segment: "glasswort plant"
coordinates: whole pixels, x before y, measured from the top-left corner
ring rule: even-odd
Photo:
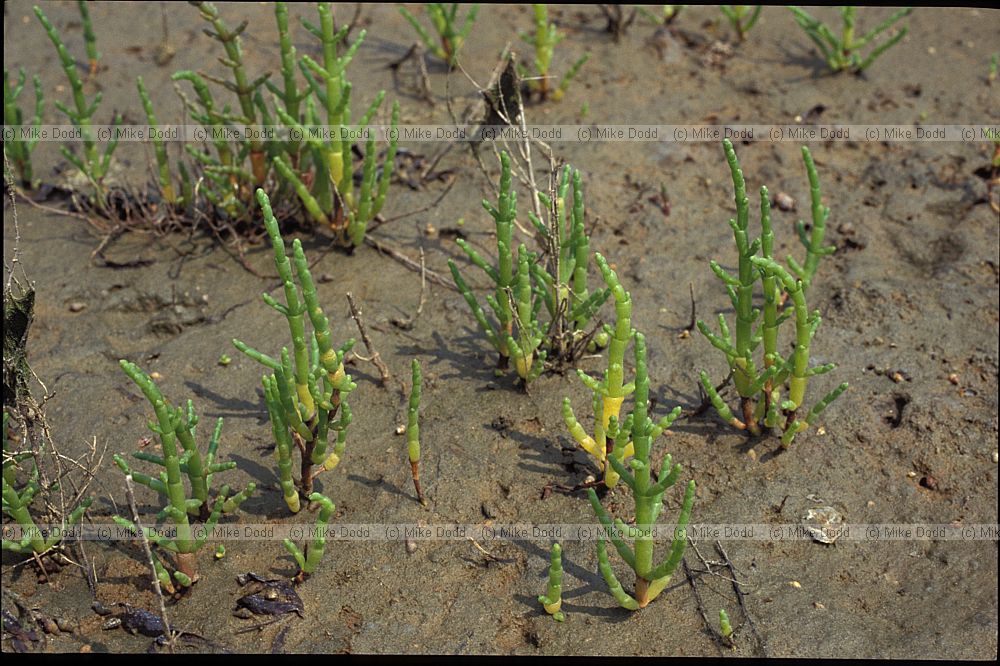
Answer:
[[[529,91],[536,94],[540,101],[545,101],[551,93],[551,98],[556,101],[561,100],[571,82],[590,55],[585,54],[572,64],[553,91],[550,86],[549,70],[556,45],[563,40],[564,35],[560,35],[556,26],[548,21],[548,9],[546,4],[533,4],[535,24],[534,35],[522,34],[521,39],[534,46],[535,54],[535,65],[537,77],[527,80]],[[521,77],[526,77],[527,73],[523,72]]]
[[[840,37],[836,36],[832,30],[821,21],[816,19],[799,7],[788,7],[793,13],[797,22],[819,49],[831,71],[835,73],[847,70],[859,73],[865,70],[881,55],[904,37],[908,29],[904,26],[892,37],[875,47],[865,58],[859,52],[877,37],[888,30],[896,23],[911,13],[912,7],[902,8],[867,33],[860,37],[855,37],[856,6],[842,6],[840,10],[843,24]]]
[[[354,344],[353,338],[339,349],[333,349],[329,321],[319,304],[316,289],[300,241],[295,239],[292,245],[295,274],[302,289],[296,285],[289,259],[266,193],[258,188],[257,197],[272,244],[277,269],[284,285],[285,305],[280,304],[265,291],[261,299],[287,319],[292,341],[292,354],[283,346],[279,360],[264,354],[234,338],[234,347],[274,372],[262,378],[266,403],[275,441],[279,478],[286,504],[294,514],[300,510],[300,493],[307,498],[313,494],[313,480],[319,472],[335,469],[345,449],[347,429],[352,419],[351,412],[344,397],[356,388],[343,366],[343,356]],[[297,483],[292,476],[292,447],[300,451],[300,477]],[[332,451],[328,451],[328,437],[335,432],[337,437]],[[313,331],[307,339],[305,323],[307,316]]]
[[[458,4],[453,2],[450,6],[443,3],[427,3],[425,7],[430,17],[432,25],[437,34],[438,40],[434,40],[428,32],[414,16],[404,7],[400,7],[400,12],[407,21],[414,27],[423,43],[430,52],[448,64],[449,68],[454,68],[457,63],[457,56],[475,21],[479,8],[479,4],[473,4],[470,8],[461,27],[457,27],[457,16]]]
[[[588,497],[597,517],[608,532],[618,553],[636,574],[634,594],[629,596],[615,576],[607,554],[605,541],[601,537],[597,547],[600,571],[616,601],[624,608],[634,611],[646,606],[662,592],[682,560],[687,541],[685,528],[689,522],[696,488],[693,479],[687,485],[669,555],[659,564],[654,564],[654,526],[663,506],[663,494],[679,480],[682,469],[679,464],[672,465],[670,454],[665,455],[655,480],[652,475],[651,443],[658,427],[648,415],[649,403],[649,383],[647,371],[645,336],[636,332],[634,348],[636,370],[634,410],[620,425],[614,418],[609,425],[609,435],[616,440],[616,447],[631,438],[636,456],[627,465],[614,456],[609,456],[608,461],[632,492],[635,505],[635,526],[626,525],[620,518],[613,518],[601,504],[593,488],[588,488]],[[626,544],[624,537],[633,539],[633,547]]]
[[[173,592],[173,580],[185,589],[198,580],[196,553],[204,544],[212,528],[223,514],[235,511],[256,489],[252,482],[242,491],[229,497],[229,486],[225,484],[213,499],[210,491],[213,474],[236,467],[236,462],[215,462],[224,419],[219,419],[211,437],[206,456],[202,456],[195,440],[195,433],[198,420],[190,399],[186,410],[169,404],[151,378],[135,364],[121,359],[120,367],[140,389],[153,407],[157,421],[148,423],[148,428],[159,435],[162,456],[140,451],[133,453],[134,458],[160,466],[164,470],[155,477],[133,472],[122,456],[114,455],[114,462],[125,474],[167,498],[167,504],[157,516],[158,520],[169,519],[175,530],[175,538],[170,538],[146,528],[147,538],[164,550],[173,554],[175,569],[171,576],[161,560],[154,558],[153,563],[160,585]],[[194,536],[191,523],[193,517],[205,524],[200,536]],[[115,515],[115,523],[135,530],[136,526],[129,520]],[[187,475],[190,492],[186,491],[182,477]]]
[[[562,559],[562,551],[559,543],[553,543],[550,552],[550,565],[548,571],[548,580],[546,593],[538,597],[539,602],[547,613],[558,622],[564,622],[565,616],[561,609],[562,598],[561,598],[563,574]]]
[[[798,433],[808,428],[820,413],[849,386],[843,383],[820,400],[802,419],[797,417],[809,378],[835,369],[834,363],[809,367],[809,347],[821,321],[818,311],[809,313],[805,300],[805,291],[813,278],[819,258],[834,251],[822,245],[824,226],[830,211],[821,202],[818,178],[808,148],[802,150],[810,182],[813,217],[813,234],[809,238],[801,221],[798,226],[800,239],[807,249],[807,257],[802,266],[789,257],[790,272],[772,259],[774,237],[771,225],[769,195],[766,187],[761,188],[761,237],[750,241],[749,206],[744,178],[731,142],[723,143],[734,186],[737,217],[730,220],[739,257],[737,275],[733,276],[714,261],[710,263],[712,270],[724,284],[736,313],[735,339],[731,334],[724,314],[719,315],[719,335],[715,334],[701,321],[697,322],[698,329],[710,343],[725,354],[740,401],[741,418],[736,417],[722,399],[704,371],[700,374],[701,384],[719,415],[733,426],[755,435],[762,434],[761,426],[782,430],[782,448],[787,448]],[[795,321],[795,347],[787,358],[778,349],[778,327],[793,316]],[[764,301],[762,310],[753,306],[754,286],[759,281],[762,286]],[[763,346],[763,365],[754,362],[754,353],[758,346]],[[788,399],[782,401],[781,390],[787,380],[789,393]],[[782,308],[787,298],[792,301],[792,307]],[[762,321],[757,330],[753,327],[762,316]]]
[[[595,260],[615,301],[616,322],[614,326],[605,325],[605,333],[609,336],[608,363],[602,379],[596,379],[577,369],[578,376],[591,391],[594,420],[594,435],[589,435],[577,420],[569,397],[564,398],[562,413],[568,430],[578,444],[596,460],[603,475],[602,482],[608,489],[614,487],[620,479],[615,466],[608,462],[611,457],[622,463],[635,454],[634,443],[626,438],[620,442],[609,430],[613,423],[619,423],[621,408],[626,397],[635,391],[635,382],[624,383],[624,355],[630,341],[634,338],[635,330],[631,326],[631,296],[622,286],[617,275],[610,267],[602,255],[595,253]],[[664,432],[680,414],[682,409],[678,406],[652,428],[651,435],[654,439]],[[621,434],[628,434],[626,428]]]
[[[36,74],[32,77],[35,99],[34,117],[26,124],[25,117],[17,102],[24,88],[26,76],[23,68],[19,69],[17,82],[12,86],[8,70],[4,67],[4,124],[17,133],[9,139],[3,140],[4,152],[12,162],[23,187],[31,189],[37,185],[32,168],[31,155],[40,138],[40,127],[44,105],[44,94],[40,78]]]

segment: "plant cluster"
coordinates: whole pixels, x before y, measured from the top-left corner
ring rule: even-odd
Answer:
[[[276,265],[284,287],[285,304],[280,303],[265,292],[262,296],[263,301],[286,318],[292,340],[292,353],[284,346],[278,358],[271,357],[234,338],[235,347],[273,372],[262,377],[265,399],[275,441],[279,478],[286,504],[294,514],[300,510],[300,494],[307,499],[313,495],[313,480],[320,472],[333,470],[339,463],[345,449],[347,429],[353,417],[345,398],[356,386],[344,369],[343,356],[354,344],[353,338],[337,350],[333,346],[329,321],[318,302],[317,292],[300,241],[296,238],[292,244],[294,273],[267,194],[258,188],[257,197],[272,244]],[[300,452],[300,475],[297,482],[292,476],[293,448]],[[306,335],[306,318],[312,326],[310,336]],[[332,435],[336,438],[331,451],[328,440]]]
[[[473,4],[469,9],[460,28],[457,13],[459,4],[427,3],[425,7],[437,38],[432,37],[425,27],[404,7],[400,7],[399,12],[415,29],[424,45],[430,52],[443,61],[452,69],[457,65],[458,53],[472,28],[478,14],[479,4]]]
[[[855,34],[856,6],[842,6],[840,10],[842,21],[840,37],[836,35],[831,28],[799,7],[788,7],[793,13],[797,22],[819,49],[824,59],[832,72],[851,71],[857,73],[864,71],[882,54],[901,40],[907,32],[907,27],[903,27],[890,38],[875,47],[865,57],[860,52],[877,37],[888,30],[899,21],[911,13],[912,7],[905,7],[895,12],[887,19],[859,38]]]
[[[185,409],[174,407],[166,400],[152,379],[139,366],[121,359],[120,367],[140,389],[154,409],[157,422],[149,422],[147,427],[159,436],[162,455],[139,451],[132,453],[136,459],[159,466],[163,470],[155,476],[134,472],[122,456],[114,455],[115,464],[136,482],[149,488],[166,498],[167,504],[157,516],[157,521],[168,520],[173,526],[176,535],[172,539],[151,528],[144,528],[147,538],[162,550],[173,554],[174,570],[169,573],[161,558],[153,558],[153,565],[161,586],[171,592],[175,590],[174,581],[184,589],[198,580],[196,554],[206,542],[209,532],[223,514],[233,513],[255,491],[255,484],[251,482],[241,491],[230,497],[228,485],[224,485],[213,497],[211,487],[213,475],[236,467],[236,462],[216,462],[224,419],[218,419],[204,457],[196,443],[196,428],[199,420],[194,410],[193,402],[189,400]],[[116,523],[134,530],[139,529],[132,521],[115,515]],[[205,527],[196,534],[192,531],[192,521],[202,523]]]
[[[556,45],[564,39],[564,35],[560,35],[555,24],[549,22],[547,4],[533,4],[535,31],[533,35],[522,33],[521,38],[534,47],[536,76],[527,81],[529,92],[535,94],[541,102],[551,97],[555,101],[561,100],[570,84],[589,57],[589,53],[585,54],[573,63],[554,88],[550,86],[549,70]],[[522,68],[521,77],[528,77],[527,71]]]
[[[448,261],[456,285],[468,304],[480,328],[499,355],[497,373],[505,373],[512,359],[518,376],[526,386],[540,375],[548,357],[571,359],[579,355],[590,337],[584,328],[610,294],[609,288],[592,293],[588,290],[589,240],[584,225],[584,207],[581,175],[567,166],[563,169],[553,197],[539,193],[539,197],[551,214],[547,224],[532,213],[528,215],[538,235],[546,245],[544,260],[521,243],[515,256],[512,250],[517,200],[512,184],[510,155],[502,151],[499,197],[496,207],[484,200],[483,205],[496,224],[497,266],[491,265],[463,239],[457,241],[474,265],[484,271],[494,284],[494,292],[485,298],[497,322],[490,322],[453,260]],[[571,209],[568,197],[571,172],[574,190]],[[545,324],[539,316],[543,306],[550,317]]]
[[[802,417],[801,412],[809,378],[835,369],[835,364],[811,366],[809,362],[811,344],[821,322],[819,311],[808,311],[805,296],[821,258],[834,251],[835,247],[822,245],[830,209],[822,204],[818,175],[808,148],[803,147],[802,153],[810,183],[812,227],[809,233],[802,221],[798,225],[799,238],[806,249],[806,258],[801,265],[789,256],[787,269],[773,259],[774,238],[770,216],[770,202],[767,187],[760,189],[761,237],[751,240],[749,229],[749,205],[744,177],[731,142],[725,140],[724,147],[734,186],[737,217],[729,221],[738,251],[738,274],[733,276],[713,260],[710,265],[714,273],[724,284],[736,313],[735,340],[723,314],[719,315],[719,334],[714,333],[700,320],[697,327],[710,343],[725,354],[735,388],[740,397],[741,418],[734,415],[703,370],[700,376],[701,384],[720,416],[732,425],[753,435],[760,435],[763,428],[777,428],[782,431],[782,446],[787,448],[797,434],[812,425],[820,413],[849,386],[844,382],[820,400]],[[778,338],[779,326],[794,318],[795,342],[792,352],[786,357],[779,351]],[[753,306],[754,288],[760,282],[764,300],[762,309]],[[754,361],[754,351],[762,346],[762,362]],[[781,392],[787,382],[788,395],[784,399]]]

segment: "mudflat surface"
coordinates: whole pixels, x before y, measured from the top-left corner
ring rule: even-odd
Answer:
[[[977,170],[989,164],[989,145],[970,143],[835,143],[812,144],[830,214],[828,238],[839,250],[822,264],[809,303],[824,314],[812,355],[840,368],[811,382],[811,397],[847,380],[852,386],[788,452],[776,456],[776,439],[748,440],[709,411],[679,421],[653,451],[670,453],[698,483],[694,523],[797,523],[813,507],[831,505],[850,523],[997,523],[998,223]],[[135,451],[152,411],[116,365],[124,357],[161,376],[158,385],[175,403],[192,397],[204,424],[225,416],[222,456],[239,464],[216,482],[259,484],[237,521],[280,524],[290,520],[276,485],[258,365],[231,348],[233,336],[269,351],[287,343],[287,325],[258,296],[278,282],[254,277],[209,239],[126,234],[107,253],[118,261],[144,260],[140,267],[116,270],[90,263],[98,238],[86,222],[17,202],[22,260],[38,291],[28,351],[33,368],[54,394],[45,407],[59,449],[74,458],[95,438],[109,453],[94,483],[92,517],[104,521],[125,503],[122,477],[109,455]],[[330,251],[322,235],[302,238],[316,274],[335,340],[357,335],[343,294],[353,291],[394,382],[384,390],[370,363],[348,366],[358,385],[346,458],[319,486],[338,505],[334,523],[582,523],[594,520],[583,496],[542,492],[551,483],[574,485],[596,470],[565,432],[559,407],[565,395],[585,414],[590,396],[574,375],[545,374],[526,395],[492,372],[494,357],[457,292],[431,284],[423,313],[408,332],[389,323],[416,310],[420,288],[416,273],[367,247],[350,256]],[[402,542],[330,541],[321,569],[299,589],[305,614],[242,634],[254,621],[232,617],[240,572],[289,577],[295,565],[277,542],[229,542],[224,560],[201,553],[201,578],[188,597],[168,607],[172,623],[209,639],[188,649],[442,653],[597,654],[704,655],[728,653],[706,628],[683,573],[651,606],[635,614],[618,608],[597,571],[593,543],[565,542],[564,624],[555,623],[538,607],[548,561],[547,542],[485,542],[490,559],[468,541],[425,541],[409,554]],[[528,122],[635,123],[791,123],[798,115],[819,123],[998,123],[1000,86],[985,84],[990,46],[1000,42],[1000,13],[981,9],[917,9],[909,19],[910,33],[862,77],[826,75],[813,47],[787,11],[768,7],[744,44],[737,44],[713,7],[686,9],[669,36],[640,21],[615,45],[597,7],[551,8],[567,38],[556,50],[556,73],[589,48],[592,56],[562,103],[528,107]],[[701,575],[697,586],[711,618],[726,607],[738,629],[736,655],[995,659],[997,651],[997,543],[923,540],[886,542],[730,541],[723,544],[742,582],[757,641],[725,577]],[[707,261],[733,265],[736,256],[726,219],[734,214],[730,178],[719,144],[562,143],[555,153],[583,171],[593,247],[613,261],[634,302],[634,325],[647,335],[656,413],[698,406],[697,375],[702,368],[721,381],[725,362],[700,335],[680,336],[689,318],[688,282],[693,282],[699,316],[708,320],[729,307]],[[163,29],[156,5],[94,3],[91,10],[102,55],[100,123],[116,108],[131,122],[143,122],[133,77],[143,75],[163,123],[183,118],[168,77],[177,69],[221,69],[195,9],[171,4],[167,18],[174,59],[164,67],[154,62]],[[457,147],[441,160],[457,181],[434,208],[380,227],[373,236],[414,257],[424,248],[428,268],[447,275],[446,260],[463,255],[452,239],[459,219],[471,244],[490,248],[492,224],[478,202],[493,191],[468,151]],[[81,569],[70,566],[39,584],[33,566],[5,553],[2,582],[46,616],[67,618],[75,631],[48,637],[34,649],[143,651],[151,639],[103,628]],[[434,107],[394,83],[386,65],[406,52],[415,36],[394,6],[364,8],[368,37],[349,71],[357,100],[369,100],[379,88],[401,102],[403,123],[447,122],[445,69],[430,65]],[[775,211],[776,254],[801,256],[793,222],[808,215],[808,187],[797,144],[737,144],[751,194],[763,184],[796,200],[797,212]],[[56,55],[26,1],[5,4],[4,62],[42,77],[50,100],[69,98]],[[138,546],[90,544],[99,601],[155,609],[156,602]],[[466,71],[485,84],[505,43],[532,27],[530,7],[484,6],[461,58]],[[413,500],[403,439],[393,433],[405,417],[402,389],[413,356],[425,367],[422,425],[427,510]],[[278,51],[272,10],[261,4],[219,5],[230,26],[249,19],[243,50],[252,72],[275,71]],[[442,195],[443,182],[416,190],[395,184],[385,211],[388,218],[426,207]],[[49,3],[44,8],[76,55],[84,51],[76,3]],[[130,143],[117,154],[131,182],[146,182],[151,154]],[[36,172],[50,183],[63,158],[51,142],[35,152]],[[447,85],[459,110],[474,99],[474,88],[458,73]],[[252,246],[247,260],[262,275],[274,275],[270,249]],[[292,18],[298,52],[317,56],[317,44]],[[604,502],[627,517],[628,491],[619,487]],[[12,209],[4,202],[4,255],[14,239]],[[670,200],[669,215],[650,200],[663,186]],[[679,494],[668,494],[663,521],[676,516]],[[143,488],[138,499],[152,515],[157,498]],[[315,20],[312,7],[294,5],[290,13]],[[711,542],[697,544],[705,559],[718,559]],[[438,144],[415,144],[406,148],[428,155]],[[592,357],[580,365],[596,373],[603,361]],[[873,9],[861,19],[873,23],[886,13]],[[627,588],[632,579],[613,556]],[[44,120],[60,120],[50,103]],[[690,567],[704,567],[690,548]]]

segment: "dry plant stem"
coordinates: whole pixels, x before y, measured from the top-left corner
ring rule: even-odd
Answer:
[[[420,480],[420,459],[421,453],[419,423],[419,412],[422,389],[422,377],[420,365],[417,359],[413,359],[411,365],[411,389],[408,407],[408,420],[406,431],[408,446],[408,456],[411,467],[411,473],[415,490],[418,500],[423,506],[427,506],[427,502],[422,491]]]
[[[376,367],[380,376],[380,386],[387,387],[391,377],[389,370],[372,343],[363,320],[361,310],[356,303],[351,292],[347,292],[346,297],[348,301],[352,317],[355,322],[361,336],[363,342],[369,354],[369,358],[363,360],[370,360]]]
[[[138,527],[139,539],[150,567],[152,583],[157,596],[164,635],[172,634],[165,606],[164,597],[153,554],[138,512],[134,492],[132,474],[127,474],[125,478],[126,495],[132,516],[133,523]]]
[[[419,299],[417,308],[415,312],[411,317],[401,318],[393,318],[391,321],[392,324],[404,330],[411,330],[416,321],[422,313],[426,300],[426,277],[425,254],[422,246],[420,249],[420,267],[421,283]]]

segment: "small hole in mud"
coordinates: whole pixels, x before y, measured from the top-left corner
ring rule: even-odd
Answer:
[[[894,413],[886,417],[886,421],[890,426],[892,428],[897,428],[901,425],[903,418],[903,412],[905,407],[911,402],[911,398],[907,395],[903,394],[895,394],[893,398],[894,400]]]

